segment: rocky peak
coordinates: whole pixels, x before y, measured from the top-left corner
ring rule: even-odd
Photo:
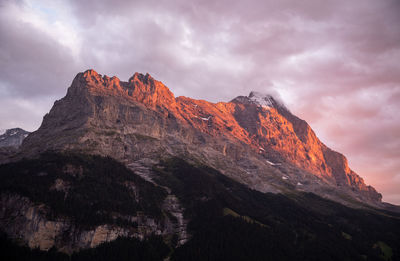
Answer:
[[[255,91],[251,91],[249,95],[247,96],[239,96],[232,100],[231,102],[236,103],[240,103],[246,105],[252,104],[261,107],[268,109],[272,108],[276,108],[280,107],[285,108],[285,107],[282,103],[277,101],[272,95]]]
[[[164,107],[171,107],[172,104],[175,104],[175,98],[173,93],[161,82],[154,79],[151,75],[147,73],[145,75],[136,72],[132,77],[131,76],[126,84],[128,89],[132,90],[132,97],[136,97],[135,99],[140,102],[153,107],[157,106]]]
[[[136,72],[133,76],[129,78],[128,82],[136,82],[134,81],[140,82],[146,84],[154,83],[155,80],[154,79],[149,73],[147,73],[144,75],[141,73]]]
[[[1,130],[0,131],[0,147],[19,147],[24,139],[28,136],[30,132],[28,132],[20,128],[11,128],[13,129]]]
[[[84,72],[78,73],[75,78],[74,81],[74,82],[79,81],[80,83],[84,83],[88,84],[88,83],[92,84],[96,84],[100,82],[103,82],[102,76],[92,69],[89,69]]]
[[[96,72],[96,71],[92,69],[90,69],[86,70],[86,71],[82,73],[84,77],[88,78],[89,77],[101,77],[101,75]]]
[[[91,86],[95,86],[99,87],[103,85],[104,86],[106,87],[111,85],[112,84],[119,84],[120,81],[116,76],[110,77],[106,75],[102,76],[102,75],[97,73],[94,69],[89,69],[84,72],[78,73],[73,82],[71,87],[79,85],[79,86],[83,86],[82,85],[87,87]]]
[[[268,94],[264,94],[259,92],[251,91],[248,97],[250,100],[250,101],[259,106],[266,107],[274,107],[275,101],[272,96]]]
[[[161,82],[154,79],[150,74],[146,73],[145,75],[137,72],[126,82],[120,80],[117,76],[110,77],[106,75],[103,76],[92,69],[88,70],[77,75],[68,91],[69,95],[67,95],[71,98],[88,94],[98,96],[104,96],[104,95],[117,97],[142,103],[152,108],[161,107],[173,108],[175,103],[175,98],[172,92]]]

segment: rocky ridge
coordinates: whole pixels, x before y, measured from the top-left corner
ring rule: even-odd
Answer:
[[[349,168],[346,158],[341,154],[330,149],[320,141],[307,123],[295,116],[283,105],[270,96],[262,96],[254,92],[247,96],[240,96],[229,102],[214,103],[183,97],[175,97],[167,87],[147,74],[135,73],[127,82],[121,81],[116,77],[103,76],[92,70],[77,74],[64,98],[56,102],[50,112],[45,116],[41,127],[24,141],[21,150],[22,155],[32,155],[49,150],[73,150],[112,157],[127,164],[139,159],[149,159],[154,161],[171,156],[179,156],[208,165],[219,170],[226,175],[254,189],[264,192],[309,191],[345,203],[350,203],[345,198],[379,206],[381,197],[373,187],[367,186],[361,178]]]

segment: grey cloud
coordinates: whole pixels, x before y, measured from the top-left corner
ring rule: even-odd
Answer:
[[[68,49],[63,47],[45,34],[28,24],[17,20],[11,15],[5,14],[5,10],[0,10],[0,33],[1,37],[0,44],[0,68],[0,85],[4,92],[11,97],[53,96],[57,94],[65,93],[64,87],[69,80],[67,74],[72,74],[74,63]]]

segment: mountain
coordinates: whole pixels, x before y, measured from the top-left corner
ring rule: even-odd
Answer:
[[[5,248],[0,251],[7,258],[58,260],[127,260],[133,256],[142,260],[317,260],[400,260],[400,215],[395,212],[398,208],[382,202],[380,194],[349,168],[346,158],[341,154],[330,149],[319,140],[308,124],[291,113],[282,102],[269,95],[252,92],[247,96],[239,96],[228,102],[215,103],[183,97],[175,97],[167,87],[147,74],[136,73],[126,82],[114,77],[103,76],[90,69],[75,77],[64,98],[55,102],[39,129],[29,135],[15,153],[1,157],[0,173],[1,183],[0,229],[4,234],[1,239]]]
[[[12,128],[14,129],[9,129],[1,131],[0,132],[0,147],[18,147],[21,145],[23,140],[28,136],[30,132],[28,132],[20,128]]]
[[[22,146],[22,150],[34,154],[49,150],[61,151],[68,150],[76,150],[80,152],[112,157],[128,166],[137,166],[137,160],[157,161],[168,156],[176,156],[200,162],[216,169],[237,181],[262,192],[284,192],[288,190],[306,191],[313,192],[325,197],[351,204],[342,197],[349,197],[358,201],[375,205],[380,205],[381,196],[373,187],[367,186],[361,178],[349,168],[346,158],[341,154],[330,149],[320,141],[307,123],[292,114],[287,108],[272,97],[253,92],[248,97],[240,96],[227,103],[223,102],[215,103],[183,97],[175,98],[172,92],[164,85],[150,76],[136,73],[126,83],[115,77],[102,76],[91,69],[76,76],[66,96],[55,103],[49,114],[46,115],[40,128],[26,139]]]

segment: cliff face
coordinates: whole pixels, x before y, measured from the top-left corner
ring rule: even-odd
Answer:
[[[1,224],[1,230],[5,232],[13,238],[17,238],[26,242],[27,246],[33,249],[38,248],[46,251],[53,247],[55,247],[63,252],[69,253],[84,248],[95,247],[102,243],[114,240],[120,236],[138,236],[138,232],[131,229],[122,228],[115,225],[100,225],[92,229],[81,229],[77,227],[70,221],[65,219],[53,220],[49,220],[46,216],[46,208],[43,206],[38,206],[34,204],[27,198],[22,197],[18,195],[10,195],[2,194],[1,199],[2,210],[1,208],[0,216],[3,221]],[[158,228],[154,225],[153,229],[156,230]]]
[[[284,105],[276,101],[273,97],[252,92],[249,96],[240,96],[229,102],[212,103],[185,97],[174,97],[173,93],[164,85],[150,76],[136,73],[127,82],[121,81],[116,77],[101,76],[91,69],[76,76],[66,96],[55,103],[49,114],[46,115],[40,128],[24,140],[21,150],[23,154],[32,156],[47,150],[75,150],[86,153],[110,156],[128,165],[135,164],[140,160],[148,167],[161,159],[171,156],[182,156],[195,162],[200,162],[220,170],[224,174],[259,191],[282,192],[289,190],[309,191],[340,201],[344,195],[371,204],[379,204],[381,196],[374,188],[367,186],[361,178],[349,168],[345,156],[330,149],[320,141],[307,123],[293,115]]]
[[[139,239],[143,239],[152,235],[159,235],[170,236],[176,233],[178,240],[178,245],[184,244],[189,237],[186,231],[186,221],[183,220],[181,207],[174,196],[168,196],[164,204],[165,211],[182,218],[176,220],[181,223],[174,223],[176,221],[166,220],[161,225],[159,219],[142,215],[126,217],[136,225],[127,226],[123,226],[115,224],[103,224],[95,226],[91,228],[82,228],[74,222],[66,217],[48,218],[48,209],[44,204],[40,205],[35,204],[25,197],[15,194],[2,194],[0,198],[0,203],[2,207],[0,210],[0,227],[1,231],[7,233],[12,239],[17,239],[32,249],[37,249],[47,251],[53,247],[64,253],[72,253],[84,249],[96,247],[103,243],[115,240],[119,237],[134,237]]]
[[[113,159],[79,154],[61,154],[48,153],[41,155],[38,159],[24,160],[15,163],[0,165],[0,231],[5,232],[8,237],[32,248],[38,248],[46,251],[53,247],[68,254],[82,249],[95,247],[105,242],[112,241],[119,237],[131,237],[142,239],[155,235],[164,237],[173,248],[186,242],[189,237],[186,227],[187,221],[183,216],[184,210],[179,201],[171,191],[144,180],[140,176],[148,179],[148,170],[137,165],[135,173]],[[176,237],[175,241],[171,243],[170,237]]]

